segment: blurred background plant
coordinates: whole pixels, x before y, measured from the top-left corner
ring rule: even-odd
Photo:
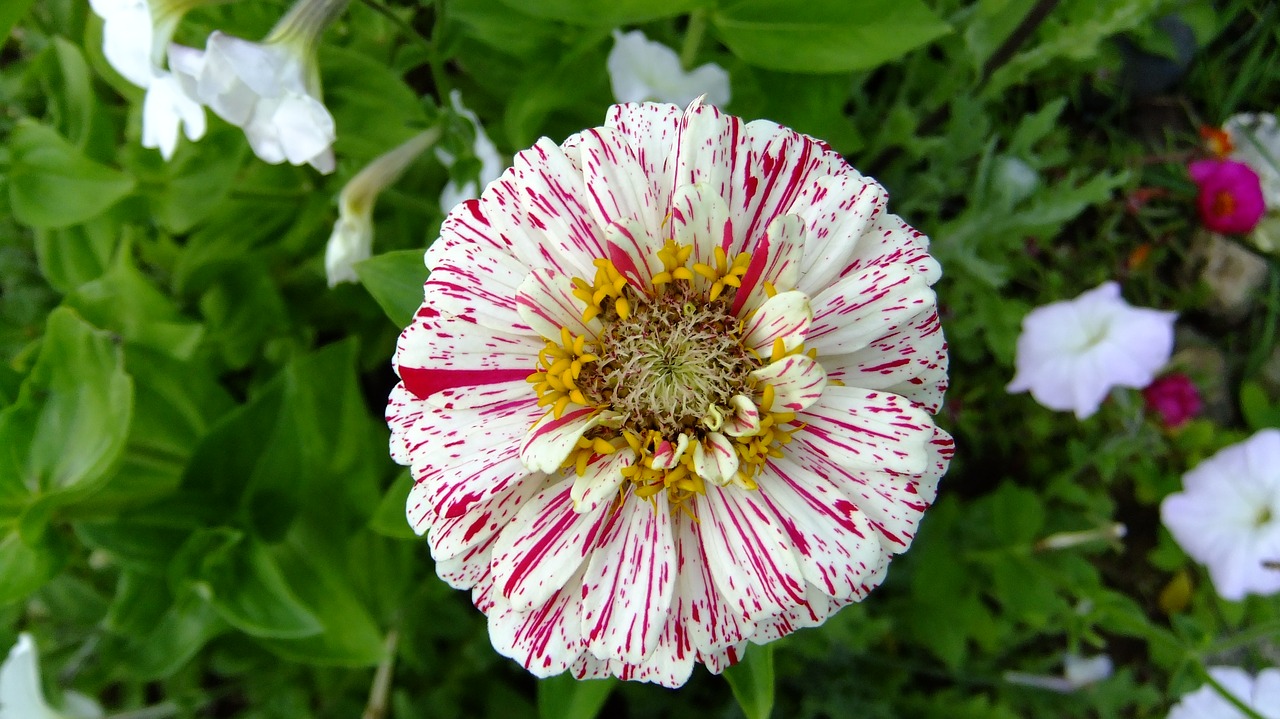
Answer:
[[[290,86],[295,98],[321,97],[331,122],[332,175],[316,148],[271,154],[269,129],[210,116],[199,140],[179,139],[169,162],[145,147],[146,92],[106,60],[102,21],[84,0],[9,0],[0,7],[0,611],[0,649],[30,632],[39,647],[45,697],[67,714],[84,711],[82,694],[117,717],[593,717],[783,716],[788,717],[1161,717],[1223,664],[1255,673],[1280,662],[1280,597],[1226,600],[1160,524],[1159,504],[1201,460],[1263,428],[1280,426],[1280,274],[1266,214],[1251,235],[1225,236],[1202,229],[1189,162],[1222,154],[1198,134],[1240,112],[1274,112],[1280,103],[1280,6],[1241,0],[866,0],[544,0],[357,0],[330,24],[313,50],[319,78]],[[490,649],[483,617],[435,577],[426,547],[403,520],[410,478],[389,460],[383,414],[396,335],[421,300],[422,254],[453,199],[478,191],[514,151],[600,123],[618,85],[609,52],[632,29],[673,50],[684,70],[715,83],[727,71],[728,112],[770,119],[823,139],[890,190],[893,210],[930,236],[945,275],[937,287],[952,355],[952,386],[940,422],[957,437],[957,457],[911,551],[895,563],[883,588],[824,624],[753,651],[723,679],[700,670],[682,691],[613,682],[537,681]],[[1132,305],[1179,312],[1170,386],[1117,391],[1085,420],[1008,393],[1021,321],[1033,307],[1072,298],[1111,279]],[[436,151],[420,154],[372,206],[373,255],[349,267],[359,281],[329,286],[324,257],[344,185],[373,159],[431,128],[439,128]],[[266,39],[290,3],[267,0],[196,6],[176,27],[175,42],[204,48],[211,33]],[[684,77],[650,92],[684,93]],[[644,90],[643,72],[621,86]]]

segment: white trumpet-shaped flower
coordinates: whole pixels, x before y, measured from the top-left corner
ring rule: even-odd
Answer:
[[[455,179],[450,179],[442,191],[440,198],[440,206],[446,212],[461,202],[478,197],[480,190],[502,174],[505,164],[496,147],[485,131],[477,115],[462,103],[460,92],[456,89],[450,92],[450,99],[454,112],[470,121],[474,127],[475,137],[473,148],[473,154],[480,163],[480,168],[477,178],[460,183]],[[457,159],[454,154],[442,147],[435,150],[436,156],[447,167],[452,167]]]
[[[396,181],[411,163],[438,140],[441,133],[440,128],[432,128],[416,135],[400,145],[375,159],[354,176],[344,187],[339,196],[339,219],[335,224],[325,251],[325,268],[329,286],[333,287],[342,282],[358,282],[354,268],[355,264],[370,257],[373,237],[372,212],[378,196],[387,186]]]
[[[198,50],[168,43],[184,13],[208,0],[91,0],[91,8],[104,20],[103,52],[109,63],[126,79],[147,91],[143,102],[142,143],[144,147],[158,149],[166,160],[171,159],[176,148],[180,128],[193,141],[200,139],[206,128],[203,106],[196,97],[194,77],[203,61],[203,54]]]
[[[348,0],[299,0],[262,42],[253,42],[216,31],[209,36],[197,83],[198,97],[224,120],[242,128],[255,154],[268,163],[309,164],[324,173],[332,172],[335,166],[332,145],[336,136],[334,119],[322,102],[318,70],[315,63],[316,45],[323,31],[346,6]]]
[[[1175,313],[1134,307],[1124,302],[1117,283],[1107,282],[1069,301],[1060,301],[1035,309],[1024,318],[1017,344],[1016,375],[1007,388],[1010,393],[1029,391],[1041,405],[1053,410],[1073,410],[1080,420],[1095,413],[1110,390],[1117,386],[1141,389],[1150,384],[1159,370],[1168,362],[1172,350]]]
[[[74,692],[67,692],[64,698],[65,709],[61,712],[54,710],[45,699],[42,688],[36,646],[30,634],[22,633],[0,667],[0,719],[100,719],[103,715],[101,708],[92,699]]]
[[[619,103],[650,101],[664,102],[685,105],[704,94],[707,104],[724,105],[730,101],[731,96],[728,72],[715,63],[708,63],[685,73],[676,52],[661,43],[650,40],[639,30],[625,33],[615,30],[613,34],[615,43],[606,60],[614,97]]]

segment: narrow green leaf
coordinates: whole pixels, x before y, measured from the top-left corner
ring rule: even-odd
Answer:
[[[69,140],[79,148],[84,149],[91,135],[95,109],[95,100],[92,91],[89,67],[80,48],[63,38],[55,36],[53,40],[53,57],[56,61],[57,72],[49,75],[57,77],[60,86],[55,88],[57,105],[62,115],[59,124]]]
[[[768,719],[772,712],[775,695],[775,681],[772,643],[764,645],[751,645],[740,662],[724,671],[723,675],[728,682],[734,696],[747,719]]]
[[[15,216],[22,223],[39,228],[59,228],[79,224],[99,215],[131,192],[136,180],[122,172],[90,160],[54,130],[29,119],[20,119],[10,138],[12,161],[9,177],[10,202]]]
[[[59,504],[83,497],[100,487],[108,478],[125,445],[133,404],[132,380],[125,372],[121,349],[107,333],[96,330],[68,309],[60,308],[51,313],[37,362],[21,387],[19,400],[0,413],[0,503],[22,494],[55,495]]]
[[[919,0],[815,0],[797,4],[789,0],[742,0],[729,3],[713,12],[712,19],[720,39],[743,61],[765,68],[803,73],[830,73],[871,68],[896,58],[950,31],[950,27]]]
[[[412,540],[418,537],[406,518],[406,505],[413,481],[407,468],[398,476],[393,484],[389,487],[370,521],[370,527],[374,532],[391,538]]]
[[[423,285],[428,273],[423,260],[423,250],[402,250],[380,254],[359,263],[354,267],[361,282],[396,326],[406,327],[423,301]]]
[[[98,278],[106,272],[119,244],[120,225],[107,216],[101,216],[75,226],[51,229],[36,229],[35,234],[35,248],[41,273],[51,286],[63,293],[68,293],[85,283]]]
[[[612,678],[601,680],[577,680],[569,672],[539,681],[537,688],[538,715],[540,719],[593,719],[597,716],[618,682]]]

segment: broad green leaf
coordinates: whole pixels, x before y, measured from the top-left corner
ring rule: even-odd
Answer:
[[[428,126],[429,119],[415,91],[406,84],[402,77],[384,63],[353,50],[324,45],[321,52],[320,61],[325,93],[325,103],[334,116],[338,131],[335,149],[338,156],[370,160]]]
[[[82,223],[102,213],[134,190],[135,180],[124,173],[93,161],[83,155],[54,130],[29,119],[20,119],[9,140],[12,156],[12,164],[8,178],[10,201],[15,217],[22,223],[38,228],[61,228]]]
[[[382,308],[394,325],[405,328],[412,320],[414,315],[423,302],[424,293],[423,288],[428,272],[425,266],[422,250],[402,250],[389,252],[371,257],[355,265],[356,272],[364,286]]]
[[[108,269],[119,244],[120,228],[119,224],[106,215],[75,226],[57,229],[36,229],[35,234],[35,248],[41,273],[51,286],[63,293],[69,292],[83,284],[98,278]]]
[[[536,16],[575,24],[613,26],[646,22],[681,15],[706,6],[708,0],[541,0],[535,3],[521,2],[517,0],[503,0],[504,4],[516,10]]]
[[[50,316],[37,361],[21,388],[19,400],[0,413],[0,498],[0,506],[22,495],[46,495],[62,504],[84,496],[99,488],[109,475],[124,448],[133,406],[132,380],[125,372],[121,349],[107,333],[96,330],[70,310],[59,307]]]
[[[158,222],[170,232],[185,233],[216,211],[228,196],[248,149],[239,128],[215,127],[198,142],[182,146],[171,162],[165,165],[167,180],[153,199],[152,207]]]
[[[1035,492],[1007,482],[989,497],[992,526],[992,531],[1004,546],[1028,546],[1038,535],[1044,523],[1045,511],[1042,499]]]
[[[234,530],[221,529],[199,531],[183,547],[175,564],[177,573],[188,575],[177,577],[179,589],[188,581],[205,597],[228,623],[249,635],[261,638],[302,637],[321,632],[322,625],[299,599],[282,574],[274,558],[261,543]]]
[[[0,4],[0,49],[4,46],[5,42],[14,26],[30,9],[34,4],[36,0],[8,0]]]
[[[541,680],[537,686],[537,697],[538,715],[540,719],[595,719],[618,682],[613,678],[598,680],[578,680],[568,672]]]
[[[103,621],[105,627],[108,631],[127,636],[137,636],[146,634],[159,623],[172,606],[174,600],[165,584],[163,576],[141,571],[124,570],[120,575],[113,600]],[[165,547],[171,551],[173,547]]]
[[[1251,380],[1242,382],[1239,393],[1239,402],[1243,416],[1250,428],[1256,431],[1265,428],[1280,427],[1280,407],[1272,404],[1261,384],[1256,381]]]
[[[541,49],[555,45],[563,35],[560,26],[553,22],[530,15],[529,4],[504,4],[503,0],[470,0],[465,3],[450,3],[443,6],[447,19],[462,26],[466,34],[503,53],[517,57],[531,57]]]
[[[0,537],[0,606],[27,598],[30,593],[38,589],[59,572],[65,560],[65,549],[54,533],[46,532],[42,540],[34,544],[28,544],[14,529],[6,529]]]
[[[727,3],[712,14],[714,26],[721,40],[742,60],[764,68],[802,73],[828,73],[868,69],[894,59],[950,31],[950,27],[919,0],[814,0],[800,4],[787,0],[743,0]]]
[[[329,559],[327,552],[315,552],[301,542],[282,545],[278,551],[280,565],[290,585],[311,610],[322,626],[322,632],[295,639],[272,639],[264,642],[269,649],[291,660],[313,664],[343,666],[370,666],[378,663],[385,656],[384,637],[366,607],[354,593],[350,581]]]
[[[122,647],[114,654],[122,659],[117,670],[130,677],[141,680],[161,679],[172,675],[201,650],[209,640],[227,631],[228,627],[211,603],[189,590],[178,598],[154,623],[148,625],[145,633],[121,636]],[[117,602],[134,601],[130,595],[117,596]],[[118,621],[125,621],[121,616],[116,615]]]
[[[772,643],[763,645],[750,645],[741,661],[725,670],[723,675],[727,681],[740,708],[748,719],[767,719],[772,715],[775,693],[775,681]]]
[[[131,253],[126,246],[118,253],[115,261],[105,275],[72,291],[65,303],[95,325],[120,335],[129,343],[165,353],[177,359],[190,359],[204,332],[199,324],[182,316],[172,300],[135,267]]]

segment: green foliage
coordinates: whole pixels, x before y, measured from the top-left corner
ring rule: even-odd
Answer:
[[[1270,665],[1280,612],[1275,596],[1226,603],[1159,522],[1159,503],[1200,460],[1264,427],[1280,427],[1280,274],[1250,294],[1240,317],[1214,316],[1192,242],[1198,228],[1185,161],[1202,151],[1195,130],[1237,111],[1280,108],[1276,6],[1244,0],[1132,1],[579,0],[353,3],[320,43],[317,70],[337,127],[335,174],[258,161],[240,130],[212,116],[200,142],[181,141],[171,162],[140,146],[143,94],[111,69],[102,52],[102,23],[82,0],[0,2],[0,138],[0,470],[0,643],[34,632],[48,686],[97,696],[109,716],[372,717],[744,717],[1163,718],[1179,694],[1199,687],[1208,664]],[[960,450],[909,551],[895,559],[883,585],[816,628],[747,651],[720,677],[699,668],[681,692],[621,681],[536,680],[494,650],[472,597],[437,580],[427,542],[404,520],[416,473],[390,462],[384,412],[397,336],[422,303],[423,255],[447,210],[437,200],[446,181],[475,173],[474,129],[449,109],[456,89],[506,160],[544,136],[558,140],[600,123],[612,97],[605,65],[613,30],[637,29],[678,51],[687,68],[715,61],[731,73],[734,115],[768,119],[821,138],[891,192],[890,210],[927,234],[944,274],[936,286],[951,357],[951,388],[939,419]],[[1115,278],[1132,304],[1181,311],[1178,359],[1205,394],[1205,413],[1177,430],[1161,427],[1133,390],[1119,390],[1085,422],[1007,393],[1021,321],[1032,308],[1073,295]],[[375,254],[355,267],[360,283],[328,288],[322,259],[343,185],[373,158],[430,125],[441,125],[453,168],[428,151],[377,201]],[[215,3],[185,17],[177,41],[198,46],[214,28],[253,39],[265,35],[288,3]],[[1167,59],[1179,54],[1163,16],[1185,20],[1197,54],[1165,96],[1135,97],[1130,51]],[[1017,681],[1021,675],[1060,680],[1066,654],[1112,656],[1113,675],[1062,695]]]

